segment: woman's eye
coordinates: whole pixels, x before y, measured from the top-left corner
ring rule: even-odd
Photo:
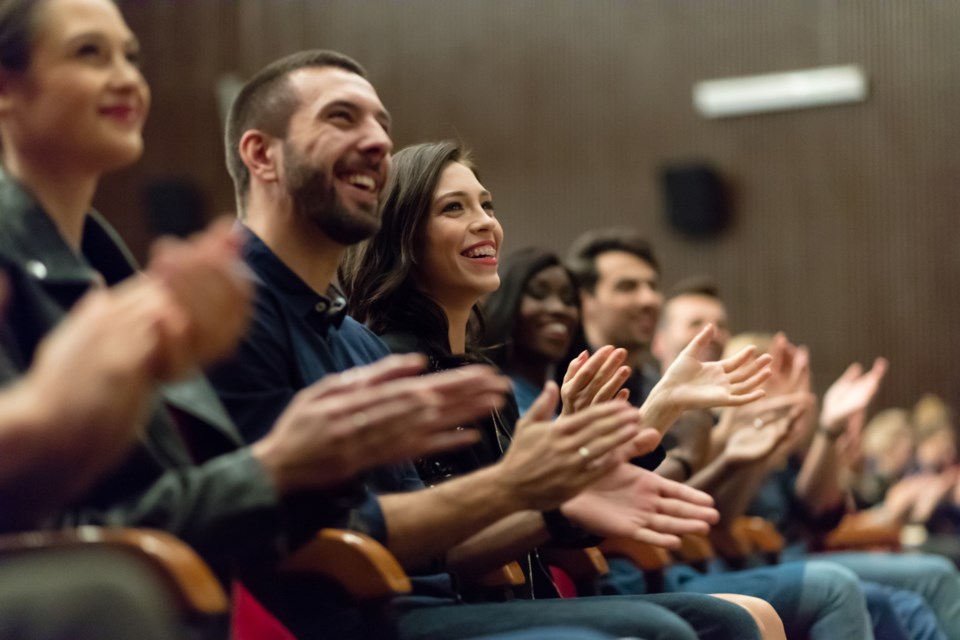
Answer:
[[[443,213],[452,212],[458,212],[463,210],[461,203],[457,202],[450,202],[443,206],[442,211]]]
[[[525,293],[529,297],[538,301],[543,300],[549,295],[549,292],[542,287],[533,286],[535,287],[528,288]]]
[[[494,212],[495,209],[494,204],[492,201],[484,201],[481,206],[486,210],[490,212]]]
[[[125,55],[127,60],[130,64],[139,68],[142,62],[142,56],[141,52],[137,50],[138,51],[128,51]]]

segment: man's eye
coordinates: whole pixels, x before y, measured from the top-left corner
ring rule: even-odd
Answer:
[[[80,46],[77,51],[77,55],[81,57],[93,57],[101,55],[101,50],[99,46],[95,44],[91,43],[87,43]]]

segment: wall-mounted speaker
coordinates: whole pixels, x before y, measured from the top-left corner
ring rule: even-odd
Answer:
[[[685,235],[695,238],[707,238],[722,232],[730,222],[730,200],[728,190],[721,175],[709,164],[702,162],[665,165],[660,172],[660,181],[667,218],[671,226]]]

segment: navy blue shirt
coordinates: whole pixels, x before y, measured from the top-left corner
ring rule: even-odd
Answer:
[[[390,351],[375,334],[345,314],[346,300],[334,286],[324,296],[317,293],[297,275],[253,232],[247,230],[242,256],[254,273],[256,289],[251,326],[232,358],[211,372],[209,378],[247,443],[262,438],[298,392],[329,374],[372,363],[388,355]],[[386,525],[375,494],[403,492],[425,488],[413,465],[409,463],[376,469],[348,489],[361,494],[361,506],[351,518],[350,526],[386,544]],[[454,593],[449,574],[437,573],[413,579],[414,594],[453,597]]]

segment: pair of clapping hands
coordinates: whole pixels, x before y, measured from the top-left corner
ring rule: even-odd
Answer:
[[[836,442],[841,455],[852,460],[859,456],[861,435],[867,408],[877,393],[888,368],[886,359],[877,358],[867,372],[859,363],[852,363],[824,394],[819,417],[816,411],[817,400],[812,390],[809,349],[792,344],[783,333],[776,333],[770,345],[770,375],[763,385],[766,397],[748,406],[730,407],[722,411],[719,423],[712,433],[712,450],[716,453],[723,451],[732,462],[743,463],[761,462],[770,470],[781,468],[790,455],[807,442],[816,428]]]

